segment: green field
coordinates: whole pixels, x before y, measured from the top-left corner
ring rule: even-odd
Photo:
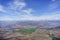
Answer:
[[[28,29],[23,29],[19,31],[23,34],[30,34],[34,32],[35,32],[36,29],[32,28]]]

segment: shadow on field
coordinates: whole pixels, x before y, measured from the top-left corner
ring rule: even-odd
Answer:
[[[1,37],[0,37],[0,40],[7,40],[9,39],[5,39]]]

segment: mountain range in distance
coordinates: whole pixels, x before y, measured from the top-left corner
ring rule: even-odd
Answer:
[[[0,27],[5,28],[36,28],[39,29],[37,28],[47,29],[51,29],[56,28],[54,29],[60,28],[60,21],[58,20],[46,20],[42,21],[0,21]]]

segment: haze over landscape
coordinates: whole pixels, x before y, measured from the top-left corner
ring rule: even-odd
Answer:
[[[0,40],[60,40],[60,0],[0,0]]]

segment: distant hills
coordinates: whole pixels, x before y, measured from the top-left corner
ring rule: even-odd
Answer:
[[[7,28],[15,28],[13,27],[20,28],[38,28],[36,29],[41,28],[48,28],[46,29],[51,28],[60,28],[60,21],[59,20],[55,21],[57,20],[53,21],[55,20],[48,21],[44,20],[46,21],[0,21],[0,27]]]

